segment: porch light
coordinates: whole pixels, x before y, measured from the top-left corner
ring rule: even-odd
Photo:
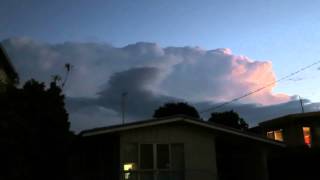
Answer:
[[[126,171],[134,170],[135,166],[135,163],[125,163],[123,166],[123,170]]]

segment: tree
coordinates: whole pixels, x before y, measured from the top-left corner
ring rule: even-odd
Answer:
[[[221,112],[216,113],[212,113],[210,119],[209,117],[208,122],[216,123],[220,124],[234,128],[242,130],[246,130],[248,129],[248,125],[245,121],[245,120],[240,117],[237,113],[232,110],[231,111]]]
[[[69,130],[70,124],[68,120],[68,114],[65,109],[64,98],[60,87],[57,86],[56,82],[52,82],[47,89],[44,83],[40,83],[34,80],[30,80],[21,88],[11,87],[6,93],[0,94],[0,140],[4,140],[5,144],[0,155],[8,160],[0,163],[11,164],[11,166],[6,165],[8,169],[6,177],[0,177],[0,179],[30,179],[65,179],[67,167],[67,161],[68,146],[73,135]]]
[[[191,117],[198,118],[200,117],[198,111],[192,106],[186,103],[180,102],[176,103],[167,103],[155,110],[153,117],[157,118],[162,117],[170,116],[175,115],[186,115]]]

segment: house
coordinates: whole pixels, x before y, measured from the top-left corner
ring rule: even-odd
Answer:
[[[4,90],[8,85],[15,84],[18,82],[18,76],[8,57],[6,52],[2,45],[0,43],[0,92]]]
[[[81,180],[88,179],[103,180],[101,179],[124,180],[224,180],[242,180],[268,180],[267,156],[269,151],[285,147],[283,143],[268,139],[264,137],[248,133],[242,131],[184,116],[173,116],[171,117],[154,119],[137,122],[82,131],[79,136],[78,142],[73,153],[75,157],[72,163],[73,179]]]
[[[292,114],[277,118],[262,122],[256,127],[252,129],[252,130],[257,132],[264,136],[277,141],[283,142],[289,146],[293,147],[296,146],[301,146],[306,145],[309,147],[320,147],[320,112],[310,112],[307,113]]]
[[[313,164],[320,160],[319,144],[320,136],[320,112],[310,112],[306,113],[291,114],[284,116],[259,123],[258,126],[251,129],[250,130],[266,137],[270,139],[285,143],[289,147],[271,154],[268,159],[269,175],[270,179],[276,180],[289,179],[319,179],[318,167]]]

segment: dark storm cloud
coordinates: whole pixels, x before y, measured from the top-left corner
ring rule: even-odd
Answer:
[[[155,68],[141,67],[143,68],[134,68],[122,72],[118,72],[113,74],[103,90],[98,93],[98,97],[94,98],[72,98],[68,99],[69,110],[73,112],[82,111],[81,109],[84,109],[88,111],[92,110],[93,112],[98,107],[108,110],[114,115],[120,116],[122,111],[121,110],[122,93],[126,93],[125,104],[126,113],[129,117],[128,120],[137,120],[143,118],[147,118],[151,117],[154,110],[161,105],[166,102],[180,101],[176,98],[157,94],[152,91],[153,86],[152,85],[157,83],[159,79],[160,73],[159,69]],[[107,122],[110,117],[106,116],[106,122]],[[117,118],[119,123],[121,121]]]
[[[130,116],[143,117],[152,117],[152,111],[165,102],[175,100],[175,98],[157,94],[152,91],[153,85],[159,82],[160,70],[156,68],[150,68],[144,67],[142,68],[135,68],[125,71],[117,73],[111,76],[106,89],[99,92],[99,104],[119,111],[120,106],[121,96],[122,92],[127,93],[126,100],[126,104],[127,108],[130,112]]]

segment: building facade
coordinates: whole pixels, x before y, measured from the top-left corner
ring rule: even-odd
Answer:
[[[268,180],[267,156],[270,149],[277,148],[283,148],[284,144],[254,135],[245,133],[237,130],[216,125],[186,117],[170,117],[172,118],[156,119],[129,124],[83,131],[81,134],[79,146],[77,149],[81,149],[73,166],[75,174],[74,179],[103,179],[126,180],[208,180],[226,180],[233,179],[254,180],[258,179],[263,180]]]
[[[274,119],[262,122],[256,127],[251,129],[258,132],[270,139],[278,141],[283,142],[289,146],[303,146],[305,145],[309,147],[320,147],[320,112],[311,112],[307,113],[303,113],[295,114],[288,115]]]

